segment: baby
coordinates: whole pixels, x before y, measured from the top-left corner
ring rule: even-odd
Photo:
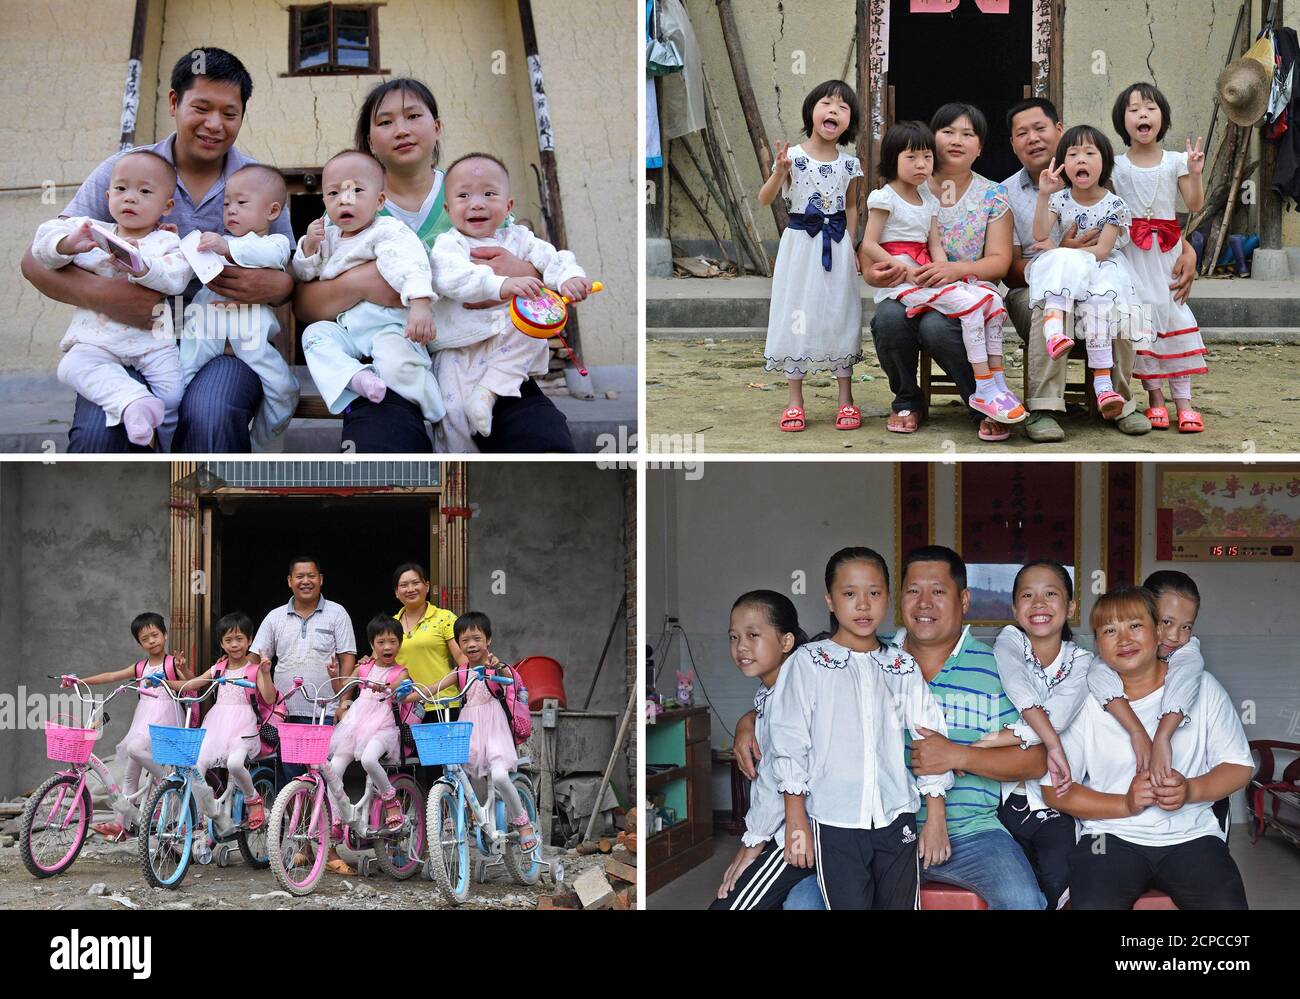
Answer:
[[[559,251],[520,225],[501,226],[513,207],[508,171],[500,160],[486,153],[471,153],[453,162],[444,176],[446,210],[455,229],[437,237],[431,254],[436,290],[442,297],[434,307],[439,335],[430,348],[434,353],[434,372],[448,406],[448,415],[436,429],[438,449],[447,452],[476,452],[471,435],[490,436],[494,403],[499,396],[520,396],[523,381],[547,371],[549,359],[547,341],[519,333],[511,323],[508,304],[485,310],[465,310],[463,303],[541,294],[543,285],[582,302],[592,287],[570,251]],[[500,278],[488,267],[470,260],[471,249],[497,245],[535,266],[543,278]]]
[[[59,348],[66,353],[57,370],[58,378],[84,398],[104,410],[108,427],[122,424],[131,443],[149,446],[157,429],[176,412],[182,393],[181,366],[169,308],[159,307],[153,329],[133,328],[86,307],[77,310]],[[57,218],[39,226],[32,245],[33,258],[52,270],[71,264],[106,278],[126,273],[126,279],[168,296],[180,296],[194,275],[181,252],[177,234],[157,228],[161,218],[172,210],[177,180],[173,165],[152,151],[136,151],[120,157],[113,166],[107,197],[114,224],[94,223],[136,247],[143,269],[134,272],[129,264],[99,248],[91,236],[92,220],[86,217]],[[147,386],[133,379],[125,368],[132,367],[148,381]]]
[[[229,341],[237,356],[258,374],[264,393],[252,426],[251,441],[257,451],[278,450],[283,443],[281,435],[290,422],[299,398],[299,385],[290,368],[271,341],[280,329],[273,309],[265,305],[237,306],[223,301],[205,286],[197,293],[186,311],[186,324],[180,347],[183,381],[186,387],[201,367],[224,351]],[[286,269],[293,250],[289,237],[268,232],[287,204],[287,188],[279,171],[265,165],[247,165],[231,175],[225,186],[224,225],[228,236],[206,231],[199,236],[198,249],[214,252],[240,267]]]
[[[322,186],[330,227],[321,218],[312,223],[300,241],[292,265],[298,280],[330,279],[369,260],[375,260],[382,276],[400,295],[405,308],[383,307],[365,300],[340,315],[337,322],[321,321],[309,325],[303,333],[303,348],[312,377],[333,414],[340,412],[361,395],[376,403],[382,400],[388,387],[420,407],[425,419],[436,424],[446,413],[426,345],[435,335],[431,306],[434,300],[428,253],[414,232],[394,217],[376,215],[385,202],[383,166],[368,154],[352,151],[337,154],[324,166]],[[372,357],[373,365],[362,365],[362,357]]]

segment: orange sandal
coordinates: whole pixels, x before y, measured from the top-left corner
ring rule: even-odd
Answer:
[[[245,820],[245,827],[247,831],[252,832],[261,828],[265,822],[265,811],[263,799],[259,797],[245,799],[245,805],[247,809]]]
[[[1180,411],[1178,415],[1178,429],[1180,433],[1199,433],[1203,432],[1205,428],[1202,416],[1198,411],[1188,409]]]
[[[781,415],[780,430],[784,432],[800,432],[806,429],[805,413],[803,407],[791,406]]]
[[[1170,422],[1168,410],[1166,406],[1152,406],[1147,409],[1144,414],[1150,422],[1153,430],[1166,430],[1170,428]]]
[[[835,422],[835,430],[852,430],[859,429],[862,424],[860,409],[854,405],[844,405],[839,408]]]

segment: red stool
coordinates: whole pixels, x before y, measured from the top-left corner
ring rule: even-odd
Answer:
[[[1136,910],[1142,909],[1163,910],[1173,910],[1177,911],[1177,907],[1169,896],[1156,890],[1148,890],[1135,903],[1132,908]]]
[[[920,885],[920,910],[986,910],[990,907],[980,896],[970,890],[942,883],[931,882]]]

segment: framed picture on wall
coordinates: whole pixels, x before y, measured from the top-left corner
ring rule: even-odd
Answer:
[[[1012,586],[1016,573],[1024,563],[1037,559],[1052,559],[1064,565],[1078,589],[1078,568],[1080,564],[1080,469],[1077,463],[985,463],[963,462],[957,468],[956,529],[958,549],[967,564],[967,583],[972,599],[966,622],[978,626],[998,626],[1013,623]],[[1070,623],[1079,625],[1078,609]]]
[[[1220,465],[1161,465],[1157,472],[1156,525],[1156,556],[1159,561],[1300,561],[1300,464]]]

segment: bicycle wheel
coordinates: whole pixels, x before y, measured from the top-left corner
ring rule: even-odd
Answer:
[[[147,880],[153,887],[177,888],[183,879],[191,860],[191,849],[198,826],[194,797],[188,795],[187,781],[174,777],[159,784],[149,799],[141,815],[139,841],[141,866]]]
[[[542,851],[541,831],[538,822],[538,816],[531,784],[525,777],[517,776],[513,782],[537,839],[537,843],[533,850],[526,852],[520,850],[518,834],[514,833],[504,852],[505,865],[512,878],[518,883],[528,885],[537,884],[540,878]]]
[[[266,869],[270,864],[268,842],[269,817],[273,806],[275,795],[275,773],[270,767],[254,768],[250,775],[255,790],[263,800],[264,815],[266,819],[261,827],[255,831],[242,830],[237,836],[238,848],[246,863],[251,867],[257,869]],[[235,820],[241,824],[244,820],[247,807],[241,794],[237,793]]]
[[[270,866],[281,886],[293,895],[306,895],[312,891],[323,873],[329,851],[329,814],[323,785],[307,779],[295,779],[278,793],[267,824],[267,848]]]
[[[425,797],[419,785],[410,775],[398,774],[392,778],[392,785],[402,809],[404,823],[402,829],[393,836],[379,836],[374,841],[374,851],[379,864],[392,877],[403,880],[410,878],[420,871],[423,865],[425,832]],[[373,828],[384,828],[383,802],[376,797],[371,804],[371,823]]]
[[[466,813],[463,803],[458,798],[457,787],[439,780],[434,786],[429,797],[425,829],[428,840],[431,872],[440,892],[449,903],[457,906],[468,898],[470,874]]]
[[[74,863],[87,836],[93,810],[89,788],[83,784],[80,796],[75,794],[80,778],[65,774],[55,774],[46,780],[29,798],[21,817],[19,845],[24,866],[36,878],[48,878],[61,873]]]

